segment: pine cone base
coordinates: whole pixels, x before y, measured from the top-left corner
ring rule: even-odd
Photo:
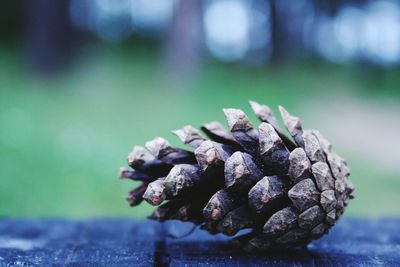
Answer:
[[[136,206],[144,200],[153,205],[158,206],[149,218],[160,221],[171,220],[191,221],[212,234],[221,233],[231,236],[246,228],[252,229],[251,233],[233,238],[232,243],[240,246],[246,251],[262,251],[271,248],[283,248],[305,244],[326,234],[341,216],[349,202],[354,196],[354,187],[348,179],[350,172],[346,161],[336,154],[329,142],[317,130],[303,130],[300,119],[289,114],[283,107],[279,107],[282,118],[290,136],[285,135],[269,107],[250,101],[250,105],[261,122],[257,130],[241,109],[223,109],[229,128],[228,132],[219,122],[212,122],[204,125],[200,128],[209,137],[209,141],[196,129],[191,126],[187,126],[173,132],[182,142],[191,148],[193,152],[172,146],[166,139],[158,137],[146,143],[145,147],[135,146],[128,157],[129,168],[121,168],[120,177],[142,182],[139,186],[130,192],[127,199],[131,206]]]

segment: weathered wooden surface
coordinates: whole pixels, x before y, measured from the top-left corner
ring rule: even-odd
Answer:
[[[151,266],[155,265],[176,266],[285,266],[289,265],[296,266],[400,266],[400,219],[385,219],[375,220],[353,219],[343,219],[328,235],[304,248],[288,251],[257,255],[245,253],[230,246],[227,241],[229,239],[221,235],[211,236],[204,232],[196,229],[192,234],[186,237],[177,239],[167,238],[168,234],[179,236],[189,232],[192,225],[175,222],[160,224],[148,221],[142,223],[126,219],[98,219],[81,221],[0,219],[0,266]]]
[[[128,266],[135,265],[150,266],[154,264],[154,254],[160,234],[156,231],[160,229],[157,223],[142,224],[128,220],[100,219],[99,220],[77,221],[51,220],[0,220],[0,266]]]

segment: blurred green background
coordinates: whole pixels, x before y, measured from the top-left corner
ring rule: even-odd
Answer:
[[[318,129],[331,141],[340,155],[347,159],[352,171],[351,179],[356,188],[356,199],[350,202],[347,215],[360,216],[400,216],[400,176],[400,147],[398,136],[400,129],[400,70],[397,63],[389,66],[354,60],[338,63],[313,55],[306,55],[275,60],[273,53],[263,64],[251,64],[238,60],[226,60],[205,56],[195,64],[181,65],[170,61],[170,51],[163,46],[164,40],[135,36],[119,42],[99,40],[92,36],[89,41],[74,45],[73,54],[62,67],[50,67],[29,61],[29,49],[24,38],[17,35],[19,24],[2,36],[9,36],[0,46],[0,215],[24,217],[53,216],[81,217],[100,216],[130,216],[143,219],[153,208],[145,203],[133,209],[123,199],[136,184],[130,181],[117,179],[119,166],[126,166],[126,158],[133,145],[141,144],[157,136],[165,136],[173,145],[182,146],[170,132],[187,124],[195,126],[214,120],[225,121],[221,109],[225,107],[243,108],[256,123],[246,101],[253,100],[269,105],[277,114],[277,105],[283,105],[292,113],[301,117],[306,128]]]

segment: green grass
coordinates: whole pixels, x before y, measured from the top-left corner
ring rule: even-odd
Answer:
[[[0,216],[65,216],[78,217],[101,216],[133,216],[141,219],[153,209],[146,203],[134,209],[129,208],[123,198],[135,184],[129,181],[117,181],[118,168],[125,165],[127,155],[133,144],[141,144],[156,136],[166,136],[173,144],[180,145],[169,132],[189,123],[195,126],[215,119],[223,121],[221,107],[239,107],[249,112],[246,101],[252,99],[267,103],[272,107],[282,104],[297,114],[302,115],[302,104],[312,97],[329,93],[333,90],[351,90],[365,98],[398,97],[398,91],[393,90],[400,82],[394,71],[383,74],[349,67],[345,68],[319,63],[302,63],[258,69],[237,65],[223,65],[208,61],[191,80],[182,78],[180,82],[168,79],[168,69],[163,66],[160,56],[150,49],[126,50],[111,46],[101,48],[97,53],[84,56],[69,69],[54,78],[38,78],[26,72],[19,54],[14,50],[6,47],[0,50],[0,163]],[[400,201],[397,191],[400,186],[400,178],[378,173],[372,168],[365,168],[357,159],[348,159],[352,162],[354,182],[357,187],[357,199],[350,205],[349,214],[358,215],[400,215],[400,209],[392,204]],[[374,87],[384,86],[378,93]],[[362,74],[369,73],[366,79]],[[376,175],[382,178],[378,181]]]

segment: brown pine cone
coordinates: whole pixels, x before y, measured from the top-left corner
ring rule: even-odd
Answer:
[[[121,168],[120,177],[142,182],[140,186],[131,191],[127,199],[131,206],[139,205],[144,198],[148,203],[159,206],[148,218],[160,221],[171,220],[191,221],[212,234],[221,233],[232,236],[244,228],[252,228],[252,233],[234,238],[233,243],[238,244],[248,251],[266,250],[270,247],[288,247],[307,243],[326,234],[344,212],[349,200],[353,198],[354,187],[348,179],[350,172],[346,162],[332,150],[331,144],[317,130],[303,130],[300,119],[290,115],[283,107],[279,107],[282,118],[292,138],[285,135],[269,107],[250,101],[250,106],[262,122],[256,130],[245,113],[239,109],[224,109],[230,132],[226,131],[220,123],[212,122],[204,125],[200,128],[212,140],[208,140],[190,125],[172,132],[185,144],[192,148],[194,152],[174,147],[162,138],[158,137],[146,143],[145,147],[135,146],[128,157],[128,163],[131,169]]]

